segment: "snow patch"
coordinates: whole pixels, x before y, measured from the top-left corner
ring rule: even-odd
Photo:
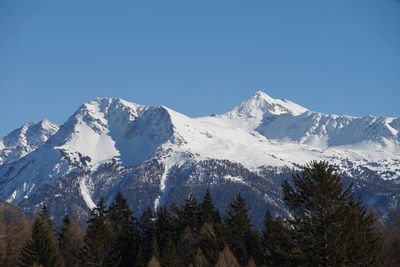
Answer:
[[[91,197],[91,195],[87,184],[87,180],[86,179],[82,179],[79,183],[80,192],[87,206],[91,209],[95,208],[96,206],[96,205],[93,201]]]
[[[238,183],[246,184],[242,179],[241,177],[231,176],[232,175],[227,175],[223,177],[225,178],[223,179],[229,180],[233,182]]]

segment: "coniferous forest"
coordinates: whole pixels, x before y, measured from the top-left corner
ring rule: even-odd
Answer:
[[[165,266],[169,267],[190,266],[196,267],[273,266],[397,266],[400,261],[400,221],[389,226],[382,223],[353,195],[352,186],[345,187],[341,178],[327,162],[311,162],[289,180],[282,183],[283,202],[292,215],[288,218],[283,218],[270,213],[265,214],[263,229],[258,230],[253,227],[245,200],[239,193],[223,213],[215,208],[212,194],[209,190],[205,191],[202,199],[197,199],[190,194],[180,205],[161,206],[156,211],[149,207],[143,214],[134,214],[122,194],[118,194],[110,205],[105,204],[104,199],[100,199],[85,226],[81,225],[75,217],[65,216],[60,226],[55,226],[45,204],[41,208],[31,221],[24,215],[13,212],[3,213],[0,219],[0,266],[134,266],[143,267]]]

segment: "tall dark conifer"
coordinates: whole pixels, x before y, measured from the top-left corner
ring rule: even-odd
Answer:
[[[178,218],[180,230],[181,232],[187,228],[188,227],[190,228],[193,233],[197,233],[201,227],[201,223],[200,219],[201,215],[201,210],[200,206],[195,197],[191,194],[190,194],[181,207],[178,214]]]
[[[96,207],[92,209],[90,220],[88,222],[88,227],[86,233],[84,237],[84,243],[82,248],[79,253],[79,257],[81,265],[86,266],[99,266],[103,267],[108,266],[117,266],[119,263],[119,255],[112,254],[112,243],[111,232],[110,227],[106,220],[106,206],[103,198],[102,197]]]
[[[252,230],[252,226],[246,205],[245,201],[239,193],[235,199],[228,208],[225,220],[225,228],[226,240],[230,248],[241,266],[246,266],[250,257],[257,258],[257,254],[259,250],[259,242],[257,234]]]
[[[23,249],[21,257],[21,266],[25,266],[40,265],[46,267],[50,267],[63,266],[58,248],[56,238],[54,234],[53,224],[51,219],[46,205],[43,205],[41,212],[37,216],[32,226],[31,237],[28,241]]]
[[[155,218],[153,210],[150,206],[145,211],[140,218],[139,225],[140,233],[142,242],[141,246],[144,260],[146,262],[150,261],[154,253],[158,253],[158,247],[155,229]],[[158,254],[157,257],[158,259]]]
[[[165,242],[161,250],[160,261],[162,266],[167,267],[173,267],[178,266],[179,262],[179,256],[177,253],[176,246],[174,240],[171,233],[166,233],[164,238]]]
[[[138,253],[140,243],[139,232],[137,227],[137,223],[134,217],[133,212],[130,208],[126,200],[121,193],[118,193],[114,201],[109,208],[107,212],[107,216],[110,224],[111,234],[111,238],[113,254],[119,255],[120,259],[119,266],[123,267],[132,265],[132,262],[135,262],[137,253]]]
[[[299,266],[295,260],[296,249],[294,241],[294,233],[289,224],[279,217],[274,219],[271,214],[267,211],[264,221],[264,229],[261,236],[261,247],[262,263],[266,266],[283,266]]]
[[[169,211],[167,207],[161,207],[157,210],[155,218],[155,234],[156,234],[159,247],[162,251],[167,239],[167,237],[174,237],[174,230],[175,226],[173,224],[173,220]]]
[[[291,224],[296,233],[295,241],[296,247],[300,252],[297,259],[300,265],[313,266],[337,266],[350,265],[373,266],[377,264],[377,254],[379,254],[379,239],[374,230],[374,219],[366,213],[364,208],[360,202],[354,202],[351,187],[344,190],[341,178],[332,166],[325,162],[312,162],[304,168],[300,174],[294,176],[291,184],[285,180],[283,187],[284,200],[293,217]]]
[[[183,232],[180,237],[177,246],[177,250],[179,254],[179,258],[180,264],[179,266],[187,266],[191,263],[192,263],[194,256],[198,247],[198,244],[195,236],[192,231],[190,227],[187,227]]]
[[[220,236],[211,223],[204,223],[197,238],[198,240],[198,245],[211,265],[215,265],[218,259],[219,252],[223,250],[225,245],[222,236]]]
[[[200,206],[201,210],[201,224],[202,224],[206,223],[211,224],[215,227],[219,225],[221,223],[221,219],[218,211],[215,207],[211,192],[209,188],[205,191],[203,198],[203,201]]]

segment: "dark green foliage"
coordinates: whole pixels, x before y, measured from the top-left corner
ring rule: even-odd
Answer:
[[[138,249],[135,260],[134,265],[134,266],[138,267],[142,267],[146,266],[147,261],[146,261],[143,250],[143,247],[142,242],[138,248]]]
[[[155,227],[155,219],[152,208],[148,207],[145,212],[141,216],[139,224],[141,236],[142,244],[141,244],[144,261],[147,262],[152,258],[153,254],[157,253],[157,258],[158,256],[158,247],[156,238]]]
[[[224,249],[224,242],[222,236],[218,234],[218,233],[215,229],[212,224],[208,223],[205,223],[202,227],[199,234],[197,240],[198,238],[199,247],[202,251],[209,263],[213,265],[215,265],[218,259],[218,253]]]
[[[162,266],[176,266],[177,262],[175,243],[176,237],[176,228],[174,225],[174,221],[170,212],[166,207],[162,207],[157,210],[156,214],[155,229],[155,234],[157,238],[157,242],[159,251],[159,258]]]
[[[118,193],[114,201],[107,211],[108,219],[110,224],[111,234],[111,238],[112,254],[119,256],[120,260],[119,264],[117,265],[122,267],[131,266],[133,261],[134,263],[138,252],[140,243],[139,233],[135,219],[133,213],[128,204],[126,200],[121,193]]]
[[[27,242],[22,252],[21,257],[21,266],[41,265],[45,267],[51,267],[62,266],[62,261],[59,253],[57,244],[52,225],[52,221],[49,215],[46,205],[43,205],[41,212],[37,216],[32,226],[31,234],[31,238]]]
[[[165,240],[165,241],[161,250],[161,254],[160,261],[162,266],[169,267],[173,267],[178,266],[179,262],[179,258],[177,254],[176,246],[171,233],[167,234],[166,233]]]
[[[381,266],[381,258],[380,258],[382,246],[381,236],[376,229],[376,220],[373,214],[366,211],[361,201],[351,201],[350,204],[351,209],[346,228],[348,229],[349,239],[349,250],[347,253],[349,258],[348,263],[353,266]]]
[[[201,210],[200,206],[195,197],[191,194],[190,194],[188,198],[187,198],[182,206],[178,211],[178,222],[180,231],[184,231],[188,226],[193,233],[197,233],[199,230],[201,226],[200,215],[201,217]]]
[[[383,259],[382,262],[382,266],[393,267],[397,267],[400,261],[400,216],[397,214],[395,221],[395,222],[390,229],[382,229],[382,232],[384,232],[384,236],[383,249],[381,257]]]
[[[217,226],[221,223],[221,219],[218,211],[215,207],[213,199],[211,194],[210,189],[207,189],[203,197],[203,201],[200,206],[201,210],[200,223],[202,225],[206,223],[211,224],[215,227],[216,226]]]
[[[299,252],[296,259],[300,265],[309,266],[330,266],[353,265],[372,266],[377,264],[379,251],[378,238],[374,231],[374,221],[372,216],[366,214],[365,210],[360,202],[354,202],[351,188],[343,190],[342,180],[333,167],[324,162],[313,162],[304,168],[301,173],[293,177],[293,186],[286,181],[283,185],[284,200],[292,215],[291,225],[295,232],[294,241]]]
[[[92,211],[84,237],[76,220],[65,217],[59,231],[59,252],[54,235],[52,222],[45,205],[33,224],[31,238],[25,245],[21,258],[21,266],[62,266],[63,262],[65,266],[161,266],[166,267],[259,266],[378,266],[380,257],[385,259],[380,266],[397,266],[400,252],[400,224],[385,232],[387,240],[384,244],[385,251],[380,252],[380,240],[375,227],[375,220],[372,214],[367,213],[362,203],[354,200],[351,188],[344,190],[341,179],[326,162],[313,162],[289,182],[283,184],[284,201],[292,214],[288,220],[267,213],[264,220],[264,229],[260,235],[253,229],[248,209],[244,199],[239,193],[228,208],[222,222],[209,190],[206,191],[200,204],[191,194],[181,206],[160,207],[154,214],[150,207],[143,214],[137,222],[132,211],[123,196],[118,194],[108,210],[102,198]],[[4,225],[0,224],[0,265],[13,266],[7,258],[4,241],[18,248],[18,242],[8,242],[9,234]],[[30,223],[26,221],[26,227],[20,227],[24,233],[29,233]]]
[[[252,229],[252,225],[249,217],[248,212],[245,201],[239,193],[235,199],[228,208],[227,213],[225,220],[225,237],[230,248],[233,253],[241,266],[246,266],[250,257],[256,258],[257,254],[260,249],[259,243],[258,236]]]
[[[264,220],[264,229],[262,233],[261,239],[262,255],[262,263],[266,266],[298,266],[295,255],[296,255],[296,245],[294,242],[294,233],[293,229],[291,229],[289,224],[279,217],[274,219],[268,211]]]
[[[160,249],[162,250],[167,241],[167,239],[171,239],[174,237],[175,229],[173,220],[172,216],[169,211],[166,207],[160,207],[157,211],[154,226],[155,224],[155,234],[157,237],[158,244]]]
[[[106,220],[106,206],[102,197],[97,206],[92,211],[91,216],[88,222],[88,227],[86,233],[84,237],[84,244],[82,248],[79,253],[79,259],[82,266],[99,266],[103,267],[108,266],[117,266],[120,260],[119,255],[113,255],[111,232],[110,227]]]
[[[183,232],[180,237],[177,245],[177,249],[179,253],[179,256],[180,266],[188,266],[192,261],[194,257],[197,248],[198,248],[196,239],[192,232],[191,228],[187,227]]]

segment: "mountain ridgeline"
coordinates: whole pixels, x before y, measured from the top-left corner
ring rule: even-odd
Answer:
[[[144,106],[120,99],[100,98],[82,105],[63,125],[58,126],[46,120],[35,124],[26,124],[0,140],[0,199],[17,205],[32,214],[45,202],[58,223],[66,213],[85,221],[101,196],[109,204],[118,192],[122,193],[136,213],[140,214],[149,206],[154,208],[182,202],[190,193],[199,198],[208,187],[213,195],[218,209],[224,210],[239,191],[248,202],[254,224],[260,229],[264,215],[267,210],[285,217],[289,212],[282,203],[281,183],[300,170],[302,166],[313,160],[323,160],[335,165],[347,184],[353,183],[356,196],[360,197],[384,219],[390,219],[393,210],[397,209],[399,204],[400,152],[400,118],[338,116],[315,112],[287,100],[274,99],[263,92],[258,92],[226,114],[192,118],[163,106]]]

